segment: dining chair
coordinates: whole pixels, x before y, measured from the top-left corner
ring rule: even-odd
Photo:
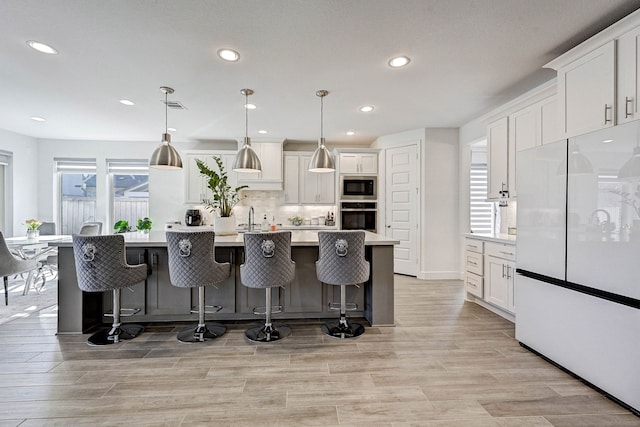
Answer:
[[[37,269],[38,265],[36,259],[20,259],[14,256],[9,249],[1,231],[0,234],[0,274],[3,278],[4,283],[5,301],[5,305],[8,305],[8,276],[25,272],[28,272]]]
[[[102,222],[83,222],[78,233],[78,235],[88,235],[93,236],[102,234]]]
[[[45,256],[38,258],[39,264],[39,271],[43,274],[46,269],[54,278],[57,274],[58,268],[58,252],[56,247],[47,252]],[[56,226],[55,222],[43,222],[38,229],[41,236],[52,235],[56,235]],[[41,289],[45,284],[46,280],[46,276],[44,274],[40,275],[43,279]]]

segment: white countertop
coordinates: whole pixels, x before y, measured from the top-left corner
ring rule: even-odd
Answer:
[[[511,235],[503,233],[465,233],[464,236],[470,238],[479,239],[479,240],[499,242],[499,243],[514,244],[516,243],[516,235]]]
[[[124,233],[125,241],[127,246],[136,247],[162,247],[166,246],[166,236],[165,231],[152,231],[147,234],[136,232]],[[318,230],[292,230],[292,246],[318,246]],[[219,235],[215,235],[215,245],[222,247],[244,246],[244,232],[232,235],[225,236]],[[378,234],[365,231],[365,244],[372,246],[394,245],[399,244],[398,240],[390,239],[383,235]],[[50,245],[64,247],[68,247],[72,244],[70,235],[67,239],[51,242]],[[207,227],[193,227],[194,232],[196,228],[205,232]],[[184,232],[188,230],[179,229],[174,231]],[[263,234],[267,235],[270,233],[266,232]]]

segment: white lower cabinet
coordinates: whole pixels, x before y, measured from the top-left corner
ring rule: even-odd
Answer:
[[[515,314],[514,282],[515,270],[515,247],[512,245],[490,242],[485,242],[485,293],[484,298],[487,302]]]
[[[483,293],[484,289],[483,284],[483,277],[481,276],[467,271],[465,277],[465,288],[468,293],[483,299]]]
[[[471,300],[503,316],[512,320],[515,313],[515,291],[514,287],[515,267],[515,242],[503,243],[494,240],[486,241],[479,238],[467,238],[465,240],[465,290]]]
[[[483,298],[483,269],[484,265],[483,260],[483,248],[484,242],[479,240],[466,238],[465,241],[465,288],[468,293],[480,298]]]

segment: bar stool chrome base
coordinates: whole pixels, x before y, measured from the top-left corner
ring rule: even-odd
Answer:
[[[279,323],[274,323],[270,325],[261,325],[246,330],[245,335],[248,340],[253,342],[260,343],[277,341],[291,335],[291,329],[288,325]]]
[[[344,339],[345,338],[353,338],[357,337],[361,335],[365,332],[365,328],[362,324],[354,322],[343,322],[339,319],[325,322],[321,327],[322,332],[326,335],[336,338]]]
[[[226,331],[226,327],[217,323],[206,323],[205,325],[187,328],[178,332],[177,336],[177,340],[183,343],[192,343],[209,341],[222,336]]]
[[[87,339],[87,344],[93,346],[98,346],[114,344],[123,341],[132,339],[138,336],[144,331],[144,326],[137,324],[130,324],[128,323],[120,326],[101,330],[95,333]]]

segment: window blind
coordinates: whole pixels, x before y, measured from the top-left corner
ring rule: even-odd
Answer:
[[[495,217],[494,213],[495,204],[491,202],[486,202],[488,187],[488,177],[487,164],[471,164],[470,171],[470,228],[473,233],[493,233]]]

